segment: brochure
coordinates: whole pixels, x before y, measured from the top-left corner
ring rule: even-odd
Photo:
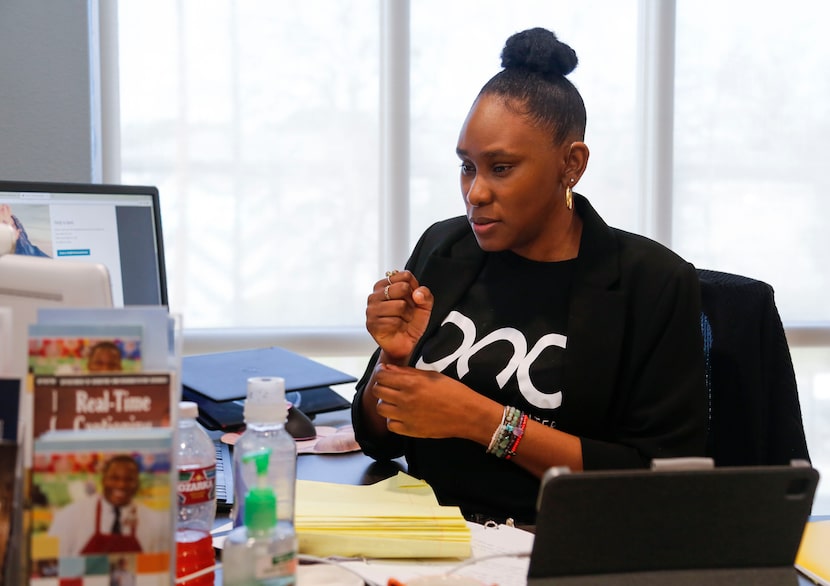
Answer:
[[[61,324],[87,326],[91,324],[126,325],[141,325],[143,329],[142,366],[143,370],[154,371],[174,370],[178,365],[180,350],[177,346],[181,325],[178,316],[170,314],[165,306],[132,306],[117,308],[40,308],[38,312],[37,323],[54,325]]]
[[[141,352],[143,327],[139,325],[70,325],[34,324],[29,326],[28,372],[35,375],[76,374],[96,372],[140,372],[142,368]]]
[[[19,565],[14,562],[19,558],[14,538],[19,537],[22,518],[19,514],[20,508],[20,477],[18,440],[19,394],[20,381],[16,379],[0,379],[0,568],[0,586],[16,583],[14,572]]]
[[[31,585],[52,579],[57,583],[115,583],[115,577],[125,576],[140,584],[169,585],[172,573],[173,530],[175,510],[175,480],[172,445],[173,431],[169,427],[122,430],[100,430],[83,432],[51,431],[35,440],[29,499],[31,504],[29,563],[28,572]]]
[[[34,376],[34,413],[32,427],[34,438],[50,430],[76,430],[119,429],[149,427],[171,427],[171,375],[167,373],[133,373],[98,374],[59,376]]]

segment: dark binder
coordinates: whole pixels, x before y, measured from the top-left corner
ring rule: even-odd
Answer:
[[[184,399],[194,401],[199,405],[200,422],[209,429],[233,429],[242,426],[242,402],[247,394],[247,380],[252,377],[277,376],[285,379],[287,400],[307,415],[347,408],[350,403],[329,386],[357,382],[355,377],[278,346],[256,349],[185,356],[182,360],[182,394]]]
[[[183,400],[196,402],[199,408],[199,414],[198,421],[206,428],[210,430],[237,431],[244,426],[244,400],[216,402],[184,386],[182,393]],[[344,409],[350,406],[350,402],[345,399],[329,386],[286,393],[286,398],[292,405],[310,418],[317,414]]]
[[[539,495],[536,534],[529,566],[528,582],[529,586],[602,584],[607,586],[712,584],[797,585],[799,576],[793,565],[806,521],[810,514],[819,474],[808,466],[714,468],[703,470],[648,470],[569,473],[551,469],[543,480]]]

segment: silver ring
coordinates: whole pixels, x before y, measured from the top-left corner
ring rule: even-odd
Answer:
[[[390,298],[389,291],[390,285],[386,285],[388,286],[385,286],[383,291],[385,299],[388,301]]]
[[[399,272],[397,269],[392,269],[394,270],[386,271],[385,275],[390,286],[392,284],[391,277]]]

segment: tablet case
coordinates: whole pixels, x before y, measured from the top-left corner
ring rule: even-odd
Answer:
[[[661,584],[765,585],[798,584],[798,575],[793,565],[806,521],[810,515],[819,473],[808,466],[714,468],[706,470],[655,471],[645,470],[568,473],[560,469],[549,469],[540,487],[536,534],[529,564],[528,585],[555,585],[581,586],[595,584],[618,586]]]

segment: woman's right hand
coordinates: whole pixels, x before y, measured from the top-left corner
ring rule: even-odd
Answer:
[[[389,275],[375,283],[373,291],[368,297],[366,313],[366,328],[385,355],[386,361],[402,365],[406,363],[415,346],[425,331],[433,306],[433,295],[427,287],[420,285],[411,271],[391,271]]]

